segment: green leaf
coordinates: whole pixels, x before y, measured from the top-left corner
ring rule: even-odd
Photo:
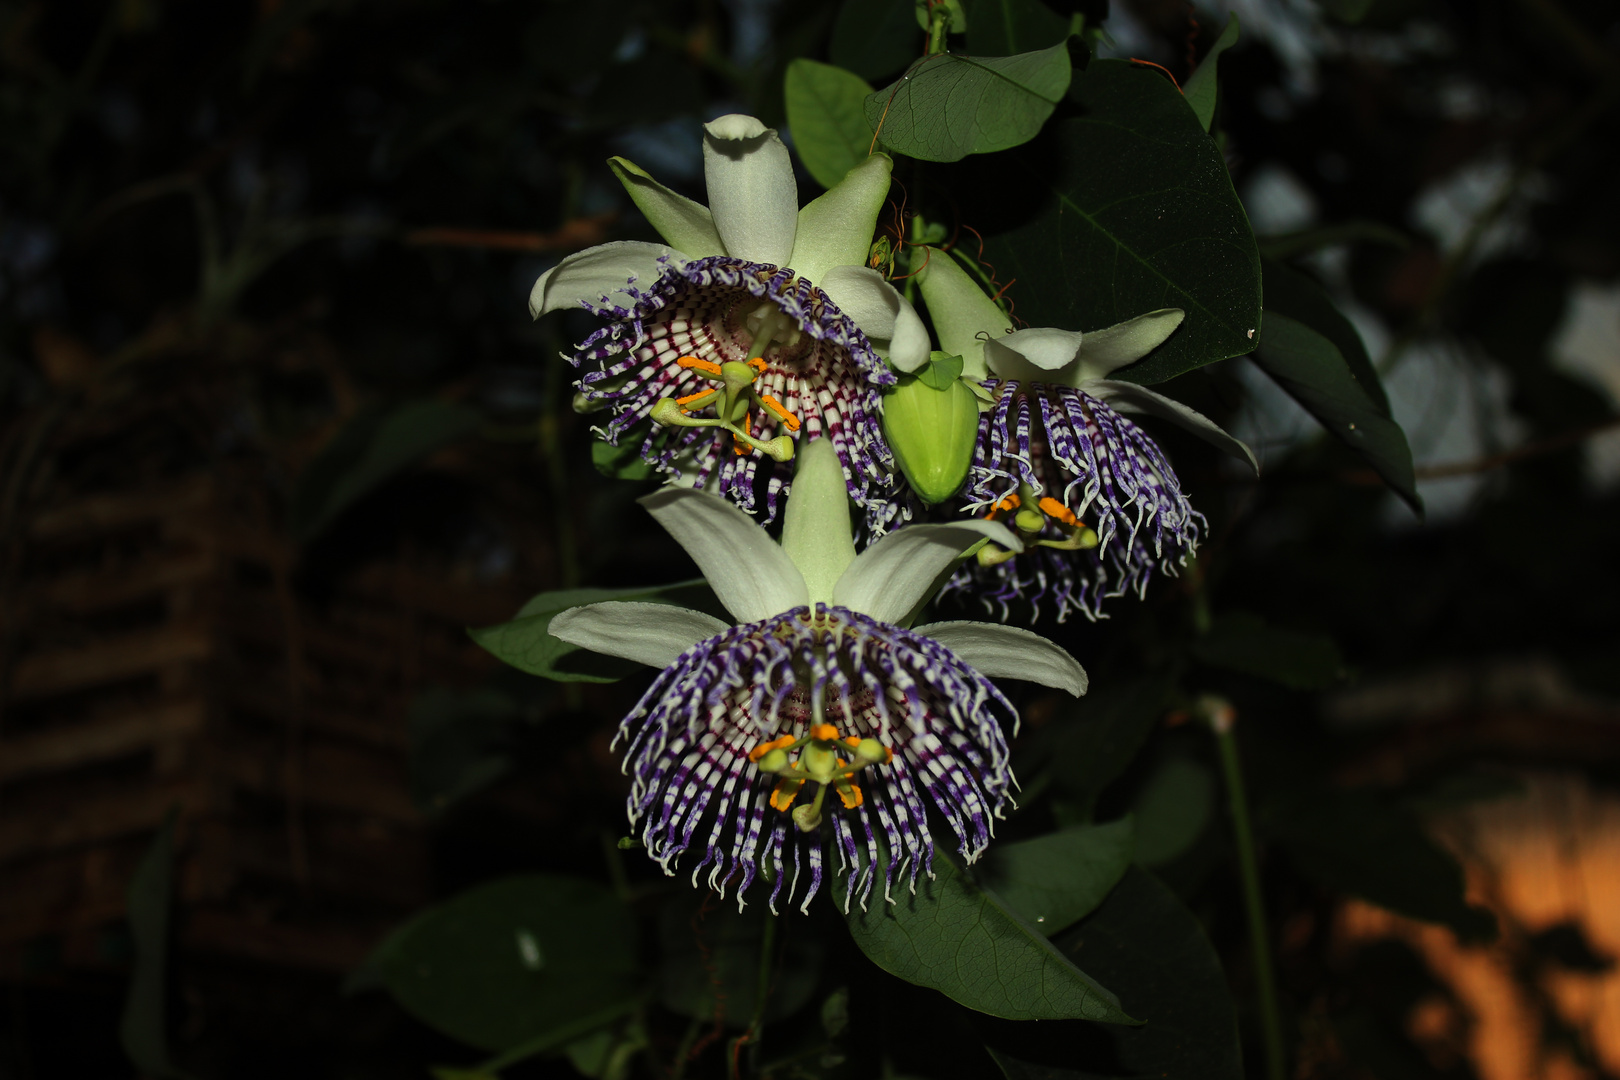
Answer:
[[[1318,283],[1306,275],[1271,257],[1262,257],[1266,309],[1268,313],[1282,314],[1304,324],[1328,339],[1339,351],[1357,384],[1387,418],[1391,415],[1385,390],[1358,331]]]
[[[1220,153],[1176,88],[1159,73],[1118,60],[1095,60],[1069,91],[1085,115],[1055,124],[1037,146],[1013,156],[998,170],[1020,172],[1004,180],[1003,200],[1033,200],[1033,216],[987,240],[984,257],[1012,287],[1018,317],[1029,325],[1094,331],[1166,306],[1185,310],[1185,322],[1160,348],[1112,376],[1150,384],[1252,349],[1261,324],[1261,271],[1253,235]]]
[[[763,1019],[769,1023],[791,1015],[809,1002],[820,976],[824,948],[822,940],[805,927],[795,911],[773,916],[763,904],[752,904],[740,911],[732,904],[707,905],[704,893],[685,889],[659,911],[660,953],[659,1000],[669,1010],[694,1019],[717,1020],[723,1008],[723,1023],[738,1029],[749,1025],[759,984],[760,954],[767,919],[778,920],[775,967]]]
[[[454,803],[486,787],[505,775],[514,764],[511,754],[512,732],[523,716],[522,706],[511,696],[490,685],[468,691],[434,686],[415,696],[406,712],[410,746],[408,765],[413,803],[425,814],[435,815]]]
[[[1209,665],[1260,677],[1294,689],[1307,690],[1324,688],[1342,680],[1346,668],[1336,645],[1327,636],[1270,626],[1258,616],[1244,612],[1232,612],[1218,617],[1207,634],[1192,642],[1190,650],[1197,659]]]
[[[919,381],[937,391],[946,391],[961,374],[964,362],[962,357],[936,351],[931,354],[930,360],[920,369],[914,373]]]
[[[970,54],[981,56],[1001,56],[1038,50],[1064,41],[1071,32],[1073,20],[1056,13],[1038,0],[963,0],[967,17],[966,48]]]
[[[501,660],[524,672],[561,682],[613,682],[642,665],[588,653],[549,634],[549,623],[556,615],[570,608],[607,601],[640,601],[695,606],[711,595],[703,579],[660,586],[616,589],[574,589],[542,593],[529,600],[511,621],[492,626],[468,630],[474,641]]]
[[[1051,938],[1094,910],[1129,868],[1132,860],[1134,828],[1130,817],[1106,824],[1075,827],[1028,840],[993,846],[987,855],[984,870],[978,875],[988,889],[1025,922]]]
[[[482,421],[479,412],[465,405],[432,399],[409,402],[389,409],[373,407],[359,411],[299,475],[292,497],[292,522],[295,535],[305,543],[324,529],[342,510],[406,466],[449,443],[474,432]]]
[[[914,65],[901,80],[865,98],[865,117],[885,147],[922,160],[954,162],[968,155],[1004,150],[1026,142],[1037,134],[1071,83],[1071,66],[1066,42],[1045,49],[1006,57],[970,57],[946,53],[928,57]]]
[[[1210,130],[1215,110],[1217,94],[1217,70],[1219,55],[1237,42],[1240,30],[1238,16],[1234,13],[1229,15],[1226,27],[1182,87],[1183,94],[1187,102],[1193,109],[1201,125],[1206,132]]]
[[[1166,886],[1144,870],[1132,868],[1095,913],[1053,943],[1088,970],[1106,972],[1103,977],[1143,1010],[1147,1023],[1138,1027],[1079,1028],[1069,1023],[992,1032],[990,1052],[1010,1080],[1112,1080],[1117,1077],[1165,1077],[1190,1080],[1240,1080],[1244,1075],[1234,1007],[1220,963],[1199,922]]]
[[[1135,862],[1149,868],[1169,863],[1187,850],[1202,834],[1212,815],[1215,804],[1216,786],[1212,771],[1201,762],[1189,758],[1173,756],[1160,761],[1132,802],[1131,812],[1136,824]]]
[[[624,903],[607,887],[579,878],[536,874],[506,878],[485,884],[422,913],[386,939],[366,961],[400,1005],[421,1021],[454,1038],[488,1050],[522,1049],[527,1055],[570,1042],[634,1007],[640,993],[633,917]],[[488,1063],[481,1070],[497,1071]]]
[[[1334,436],[1362,456],[1383,479],[1417,513],[1422,514],[1422,502],[1415,485],[1415,471],[1405,434],[1358,382],[1340,349],[1327,337],[1298,320],[1273,311],[1254,354],[1255,363],[1318,420]]]
[[[1089,816],[1097,799],[1130,763],[1162,716],[1169,680],[1152,678],[1095,689],[1073,706],[1071,714],[1059,725],[1048,725],[1050,744],[1046,752],[1054,782],[1060,793],[1077,803],[1080,817]]]
[[[639,481],[653,477],[655,469],[640,457],[641,438],[625,437],[615,446],[600,440],[593,440],[591,444],[592,463],[599,473],[612,478]]]
[[[880,882],[867,912],[853,906],[847,918],[854,941],[875,964],[900,978],[938,990],[963,1005],[990,1015],[1019,1020],[1069,1018],[1128,1024],[1137,1022],[1124,1012],[1114,995],[1061,955],[1038,929],[1021,919],[998,897],[978,884],[948,858],[939,854],[933,862],[934,880],[923,880],[914,896],[901,889],[893,905],[882,900]],[[846,875],[835,877],[834,892],[842,903],[849,883]]]
[[[844,178],[847,172],[866,158],[872,147],[873,133],[863,114],[864,101],[873,89],[863,78],[839,67],[799,57],[788,65],[784,81],[785,108],[796,151],[810,173],[823,187],[831,188]]]
[[[917,31],[914,13],[915,0],[844,0],[833,27],[829,49],[829,59],[834,64],[868,80],[888,75],[908,65],[922,50],[925,36]]]
[[[164,1080],[184,1080],[185,1074],[176,1068],[169,1057],[167,1004],[169,991],[167,975],[171,910],[173,898],[175,811],[170,811],[141,861],[130,884],[127,905],[127,916],[135,954],[129,990],[120,1024],[120,1039],[126,1055],[143,1075]]]
[[[1495,918],[1485,909],[1470,906],[1465,900],[1463,871],[1455,859],[1428,836],[1418,816],[1388,793],[1370,788],[1339,790],[1319,786],[1297,792],[1266,807],[1261,817],[1262,827],[1284,845],[1300,870],[1330,890],[1349,893],[1403,915],[1449,926],[1465,941],[1488,940],[1496,935]]]

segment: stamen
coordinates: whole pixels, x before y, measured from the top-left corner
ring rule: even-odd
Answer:
[[[1064,505],[1051,497],[1042,497],[1038,504],[1040,510],[1048,516],[1055,518],[1072,527],[1081,525],[1076,515]]]
[[[990,513],[985,516],[985,520],[993,520],[998,513],[1015,511],[1023,504],[1019,494],[1015,493],[1005,497],[993,507]]]
[[[760,400],[764,406],[774,413],[790,430],[796,432],[801,428],[801,421],[786,410],[773,396],[761,394]]]
[[[721,377],[721,369],[719,364],[693,356],[683,356],[676,360],[677,366],[687,369],[695,369],[717,378]]]

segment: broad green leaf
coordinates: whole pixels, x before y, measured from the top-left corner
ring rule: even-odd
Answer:
[[[484,1049],[531,1053],[568,1043],[634,1007],[639,995],[634,922],[626,905],[608,888],[584,879],[534,873],[492,881],[423,912],[385,940],[366,961],[401,1006],[424,1023],[452,1037]],[[479,1068],[496,1072],[492,1062]]]
[[[327,526],[344,508],[411,463],[437,449],[478,429],[481,414],[467,405],[430,399],[411,402],[389,409],[367,408],[350,420],[299,475],[292,497],[292,529],[301,541],[307,541]]]
[[[1341,352],[1331,340],[1304,323],[1277,312],[1271,312],[1254,357],[1255,363],[1336,437],[1364,457],[1389,486],[1419,514],[1423,504],[1415,486],[1415,473],[1409,446],[1401,426],[1388,417],[1357,380]]]
[[[930,161],[952,162],[971,154],[988,153],[1020,145],[1037,135],[1070,84],[1071,68],[1066,42],[1045,49],[1006,57],[973,57],[944,53],[919,61],[897,82],[865,98],[865,117],[882,144],[895,152]]]
[[[169,939],[173,898],[175,813],[171,810],[137,868],[128,893],[127,916],[134,947],[134,963],[119,1032],[125,1054],[143,1075],[163,1080],[182,1080],[186,1075],[177,1069],[170,1058],[167,1029]]]
[[[1262,262],[1267,313],[1285,315],[1304,324],[1328,339],[1339,351],[1357,384],[1376,405],[1384,416],[1390,416],[1387,396],[1358,331],[1317,282],[1273,257],[1263,255]]]
[[[1099,795],[1127,767],[1162,716],[1169,680],[1151,678],[1094,689],[1071,707],[1063,722],[1048,725],[1029,740],[1032,753],[1047,761],[1057,795],[1075,803],[1079,817],[1088,817]],[[1020,772],[1033,775],[1034,769],[1026,765]]]
[[[1039,0],[963,0],[967,17],[966,48],[970,54],[978,56],[1001,56],[1034,51],[1053,45],[1066,39],[1071,31],[1073,20],[1058,14]]]
[[[1172,755],[1161,761],[1147,779],[1133,801],[1131,811],[1136,827],[1135,861],[1140,865],[1151,868],[1169,863],[1187,850],[1202,835],[1214,812],[1216,788],[1213,772],[1200,761]]]
[[[773,916],[764,904],[751,904],[739,912],[733,903],[708,904],[704,893],[685,889],[659,911],[660,962],[658,975],[659,1001],[673,1012],[696,1019],[715,1020],[723,1007],[723,1023],[739,1029],[749,1025],[759,984],[760,952],[767,920],[777,920],[777,938],[773,951],[774,971],[764,1016],[769,1023],[793,1014],[810,1000],[820,976],[824,947],[821,939],[809,931],[797,910]]]
[[[1034,202],[1032,215],[986,241],[984,257],[1010,287],[1018,317],[1029,325],[1093,331],[1166,306],[1185,310],[1185,322],[1160,348],[1113,376],[1149,385],[1197,367],[1252,351],[1261,326],[1261,272],[1254,238],[1219,151],[1176,88],[1158,72],[1116,60],[1094,60],[1069,91],[1084,114],[1052,126],[1035,147],[1010,156],[996,171],[983,171],[987,183],[1011,169],[1002,198],[1019,205],[1026,197]]]
[[[1051,938],[1096,909],[1132,863],[1134,825],[1129,817],[1107,824],[1068,828],[1030,840],[994,845],[987,854],[984,869],[977,875],[993,893],[1025,922]]]
[[[917,28],[914,14],[915,0],[844,0],[833,27],[829,49],[829,58],[833,64],[846,69],[865,79],[879,78],[900,70],[922,53],[926,37]]]
[[[990,1015],[1019,1020],[1073,1018],[1124,1024],[1137,1023],[1123,1009],[1115,996],[1060,954],[1039,930],[1020,918],[1001,899],[978,883],[942,854],[933,861],[934,880],[920,882],[915,896],[900,887],[892,905],[881,898],[881,881],[866,912],[853,905],[846,921],[857,944],[875,964],[900,978],[938,990],[965,1006]],[[848,877],[838,875],[833,890],[842,904]]]
[[[1068,1023],[988,1027],[989,1050],[1009,1080],[1112,1080],[1116,1078],[1168,1077],[1179,1080],[1241,1080],[1244,1075],[1234,1007],[1219,960],[1196,917],[1155,876],[1133,867],[1095,912],[1053,943],[1086,969],[1099,972],[1145,1015],[1143,1026],[1093,1028]]]
[[[823,187],[831,188],[844,178],[847,172],[866,158],[872,147],[873,133],[864,116],[863,105],[872,88],[863,78],[839,67],[799,57],[787,66],[784,83],[785,107],[795,149],[808,171]]]
[[[1345,674],[1344,662],[1334,642],[1326,636],[1271,626],[1258,616],[1244,612],[1234,612],[1217,617],[1207,634],[1193,641],[1189,649],[1195,657],[1206,664],[1263,678],[1294,689],[1304,690],[1325,688],[1341,680]]]
[[[468,630],[474,641],[501,660],[530,674],[562,682],[613,682],[642,665],[588,653],[549,634],[550,619],[570,608],[606,601],[643,601],[659,603],[684,603],[694,607],[711,595],[705,582],[700,579],[668,585],[636,588],[559,590],[540,594],[528,601],[512,620],[493,626]]]
[[[1237,42],[1240,30],[1238,18],[1234,12],[1229,17],[1226,27],[1182,87],[1185,99],[1193,109],[1205,131],[1210,131],[1215,109],[1217,94],[1217,68],[1220,55]]]
[[[1487,940],[1495,936],[1495,920],[1487,910],[1470,906],[1465,899],[1463,871],[1454,858],[1430,838],[1418,817],[1389,793],[1369,788],[1339,790],[1317,786],[1280,799],[1262,809],[1261,828],[1281,842],[1299,869],[1330,890],[1348,893],[1407,916],[1450,926],[1463,940]]]
[[[522,719],[523,707],[515,698],[492,686],[482,686],[469,691],[433,686],[414,697],[406,713],[409,742],[408,768],[413,802],[423,814],[433,815],[501,778],[512,768],[512,733]]]

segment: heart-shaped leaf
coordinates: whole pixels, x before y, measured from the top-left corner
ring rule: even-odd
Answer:
[[[968,155],[993,152],[1020,145],[1037,135],[1070,84],[1071,66],[1065,42],[1044,49],[1005,57],[974,57],[943,53],[920,60],[897,82],[865,98],[865,117],[885,148],[919,159],[944,162],[956,161]]]
[[[1024,324],[1092,331],[1168,306],[1186,311],[1184,323],[1160,348],[1112,376],[1149,385],[1254,348],[1261,321],[1261,270],[1254,238],[1221,154],[1175,86],[1154,70],[1114,60],[1095,60],[1076,81],[1069,95],[1084,110],[1082,116],[1055,124],[1037,143],[983,173],[991,184],[1000,170],[1017,169],[1021,174],[1003,180],[999,202],[1038,199],[1033,216],[986,240],[984,260],[994,266]]]
[[[1023,920],[1000,898],[977,882],[942,854],[933,863],[934,878],[919,885],[916,895],[900,894],[892,905],[875,897],[868,911],[852,908],[847,921],[857,945],[881,968],[907,981],[934,988],[971,1009],[1009,1019],[1074,1018],[1125,1024],[1138,1023],[1123,1011],[1117,998],[1058,952],[1041,931]],[[833,889],[841,903],[847,889],[847,877],[839,876]]]
[[[1108,824],[1073,827],[1032,839],[993,846],[986,858],[985,868],[979,876],[1001,901],[1028,923],[1049,937],[1059,933],[1095,909],[1130,867],[1134,848],[1134,825],[1129,817]]]

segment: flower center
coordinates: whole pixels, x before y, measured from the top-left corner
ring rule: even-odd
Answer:
[[[1048,496],[1037,497],[1031,485],[1020,483],[1020,491],[1006,496],[992,508],[984,520],[996,520],[998,514],[1010,515],[1010,523],[1019,532],[1027,547],[1031,544],[1062,550],[1090,550],[1100,543],[1096,531],[1078,518],[1076,514],[1056,499]],[[993,566],[1013,558],[1016,553],[993,544],[986,544],[979,552],[977,558],[981,566]],[[1036,538],[1049,527],[1055,528],[1062,538]]]
[[[749,759],[762,772],[780,777],[770,797],[770,805],[781,812],[791,810],[796,827],[807,832],[816,829],[822,820],[822,807],[828,788],[836,790],[845,809],[854,809],[863,803],[863,794],[852,778],[860,771],[874,765],[890,763],[894,752],[874,738],[840,737],[835,726],[828,723],[813,723],[805,736],[796,739],[790,734],[756,745],[749,753]],[[806,783],[818,785],[813,800],[793,808],[793,803]]]
[[[692,356],[682,356],[676,360],[678,367],[694,371],[719,384],[713,388],[676,398],[663,398],[653,408],[650,415],[654,421],[669,427],[719,427],[733,435],[733,451],[740,456],[756,449],[780,462],[791,460],[795,452],[792,437],[785,434],[771,440],[762,440],[750,434],[752,411],[756,408],[768,409],[793,433],[799,430],[802,422],[772,396],[758,392],[754,382],[770,368],[763,358],[755,357],[745,364],[733,361],[717,363]],[[692,417],[692,411],[714,408],[714,417]]]

